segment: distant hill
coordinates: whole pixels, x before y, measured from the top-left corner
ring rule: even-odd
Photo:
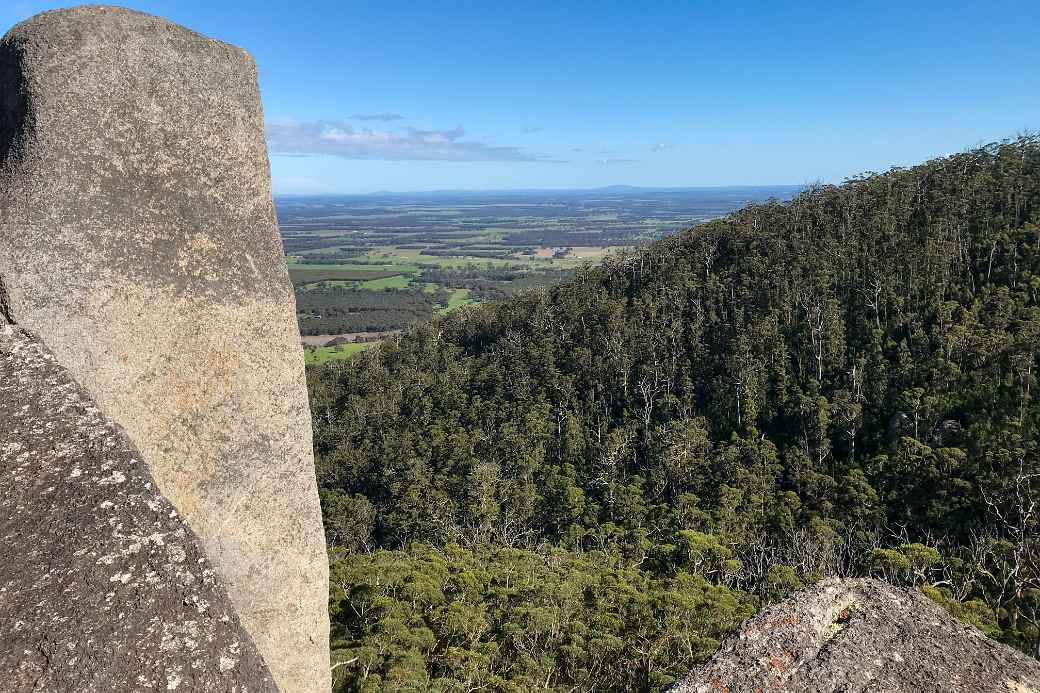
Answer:
[[[791,202],[758,204],[608,261],[553,289],[471,309],[411,330],[352,361],[310,373],[318,461],[329,543],[344,553],[333,569],[344,592],[333,600],[336,657],[356,662],[337,671],[345,690],[359,682],[357,663],[398,686],[414,680],[495,681],[560,690],[658,690],[707,657],[724,634],[759,606],[827,575],[871,575],[923,590],[953,613],[992,636],[1033,653],[1040,644],[1040,581],[1035,487],[1039,476],[1037,381],[1040,358],[1040,141],[1024,137],[916,166],[806,190]],[[358,589],[379,608],[361,615],[341,600]],[[407,664],[380,653],[390,646],[409,652]],[[557,594],[573,594],[578,602],[562,604]]]

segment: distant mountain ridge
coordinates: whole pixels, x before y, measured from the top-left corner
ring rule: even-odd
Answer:
[[[502,197],[536,195],[586,195],[600,193],[634,194],[639,193],[707,193],[774,190],[782,194],[785,199],[804,189],[805,185],[737,185],[678,187],[646,187],[623,185],[612,185],[595,188],[527,188],[484,190],[447,189],[424,191],[380,191],[368,193],[278,193],[274,195],[275,199],[326,198],[359,198],[438,197],[452,196],[475,197]]]

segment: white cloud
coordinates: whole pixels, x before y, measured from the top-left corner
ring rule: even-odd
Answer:
[[[310,122],[272,122],[267,125],[268,146],[275,155],[328,155],[351,159],[455,161],[536,161],[547,162],[552,160],[525,151],[517,146],[496,146],[462,139],[466,132],[461,126],[445,130],[423,130],[412,128],[393,130],[360,129],[340,121],[314,121]]]
[[[651,146],[651,151],[656,152],[664,151],[666,150],[673,149],[675,145],[663,143],[659,143]]]

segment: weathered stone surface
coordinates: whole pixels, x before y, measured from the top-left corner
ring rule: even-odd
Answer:
[[[0,689],[6,693],[37,691],[222,691],[244,693],[276,690],[266,665],[237,618],[225,590],[199,546],[196,536],[155,486],[141,456],[119,427],[106,420],[88,394],[79,387],[41,344],[16,328],[0,325]]]
[[[327,563],[312,462],[310,424],[293,295],[284,264],[274,215],[255,64],[246,52],[152,16],[111,7],[82,7],[41,14],[14,27],[0,42],[0,280],[5,286],[5,313],[40,338],[112,420],[124,427],[141,451],[157,483],[202,540],[204,549],[226,580],[235,607],[284,691],[328,691]]]
[[[870,691],[894,693],[1035,693],[1040,690],[1040,662],[985,637],[979,630],[960,622],[916,590],[899,589],[881,581],[864,579],[828,579],[747,620],[736,635],[727,640],[712,659],[670,690],[674,693],[761,693],[779,691],[805,693],[854,693]]]

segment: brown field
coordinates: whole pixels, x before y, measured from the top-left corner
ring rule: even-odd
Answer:
[[[578,259],[592,259],[597,260],[601,259],[610,252],[616,248],[613,247],[588,246],[584,247],[573,247],[569,256]]]
[[[596,260],[601,259],[615,247],[608,246],[579,246],[575,247],[571,247],[566,258],[577,259],[585,259]],[[525,257],[534,257],[544,259],[551,259],[557,251],[562,249],[563,246],[555,247],[539,247],[534,250],[533,254]],[[518,253],[517,257],[522,257]]]

